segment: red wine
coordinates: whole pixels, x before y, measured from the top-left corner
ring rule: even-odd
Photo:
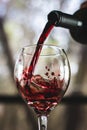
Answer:
[[[53,75],[53,79],[45,79],[39,75],[32,76],[31,79],[31,81],[29,78],[25,71],[24,73],[23,71],[22,79],[20,81],[17,79],[16,78],[16,83],[19,91],[22,96],[22,97],[27,103],[28,104],[33,107],[37,114],[41,114],[43,113],[48,114],[51,110],[52,109],[59,103],[64,93],[63,88],[64,80],[60,80],[58,79],[54,76]]]
[[[55,26],[51,24],[53,23],[47,22],[47,23],[39,39],[37,43],[36,49],[31,62],[30,66],[28,70],[28,74],[30,78],[31,77],[34,70],[37,62],[42,49],[44,41],[45,41],[53,27]]]
[[[62,88],[63,84],[63,81],[61,81],[54,76],[54,72],[51,72],[51,75],[54,77],[51,81],[50,79],[48,73],[44,74],[48,76],[48,80],[46,79],[45,79],[39,75],[33,75],[34,70],[38,60],[40,54],[43,46],[44,41],[45,41],[53,27],[55,26],[51,24],[53,23],[48,22],[45,27],[37,43],[36,49],[30,64],[29,68],[26,68],[23,72],[21,80],[17,79],[16,80],[17,86],[20,93],[25,101],[34,108],[37,113],[37,114],[41,114],[42,113],[48,114],[49,111],[55,106],[56,106],[62,97],[64,92],[63,92]],[[47,70],[49,71],[51,70],[49,69]],[[47,67],[45,68],[47,69]]]

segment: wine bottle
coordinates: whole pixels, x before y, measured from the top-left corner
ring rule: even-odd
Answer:
[[[54,23],[54,26],[58,27],[62,27],[66,28],[70,30],[70,33],[73,39],[78,42],[82,44],[87,44],[87,8],[83,8],[81,9],[80,9],[77,11],[72,15],[68,14],[55,10],[49,13],[48,16],[48,21],[50,21],[53,25]]]

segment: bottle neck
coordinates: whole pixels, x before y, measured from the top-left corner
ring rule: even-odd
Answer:
[[[51,12],[48,14],[48,21],[52,21],[50,22],[55,25],[57,27],[62,27],[70,29],[77,28],[75,29],[80,28],[83,26],[83,22],[75,17],[76,16],[71,15],[58,11],[55,10]]]
[[[48,16],[48,21],[50,21],[54,26],[58,27],[62,27],[66,28],[70,30],[70,33],[73,39],[78,42],[83,44],[87,44],[87,8],[83,8],[77,11],[72,15],[66,14],[67,13],[63,13],[59,11],[57,11],[55,10],[49,13]]]

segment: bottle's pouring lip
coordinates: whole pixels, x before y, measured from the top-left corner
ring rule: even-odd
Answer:
[[[60,11],[52,10],[54,11],[51,11],[48,15],[48,21],[49,21],[55,26],[63,27],[66,28],[70,29],[75,28],[81,28],[83,24],[83,22],[77,18],[72,15],[67,14]]]
[[[51,11],[48,15],[48,21],[52,23],[53,25],[58,26],[60,21],[60,12],[55,10]]]

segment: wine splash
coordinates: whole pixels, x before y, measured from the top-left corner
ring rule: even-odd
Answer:
[[[40,36],[40,37],[37,43],[36,49],[31,62],[30,65],[29,69],[28,70],[28,74],[31,79],[32,75],[32,74],[35,68],[37,62],[42,49],[44,41],[45,41],[51,31],[54,26],[51,22],[47,22],[47,23],[41,35]]]
[[[26,70],[23,71],[25,71],[25,74],[23,75],[24,78],[20,80],[20,83],[17,78],[16,81],[17,87],[24,100],[26,101],[28,105],[32,106],[38,115],[42,113],[48,115],[51,110],[52,109],[59,103],[64,93],[63,89],[62,89],[64,82],[64,80],[58,80],[53,76],[54,78],[53,79],[49,79],[47,80],[40,76],[41,75],[36,75],[32,76],[30,83],[28,83],[29,77],[28,77],[25,75],[26,74]]]

